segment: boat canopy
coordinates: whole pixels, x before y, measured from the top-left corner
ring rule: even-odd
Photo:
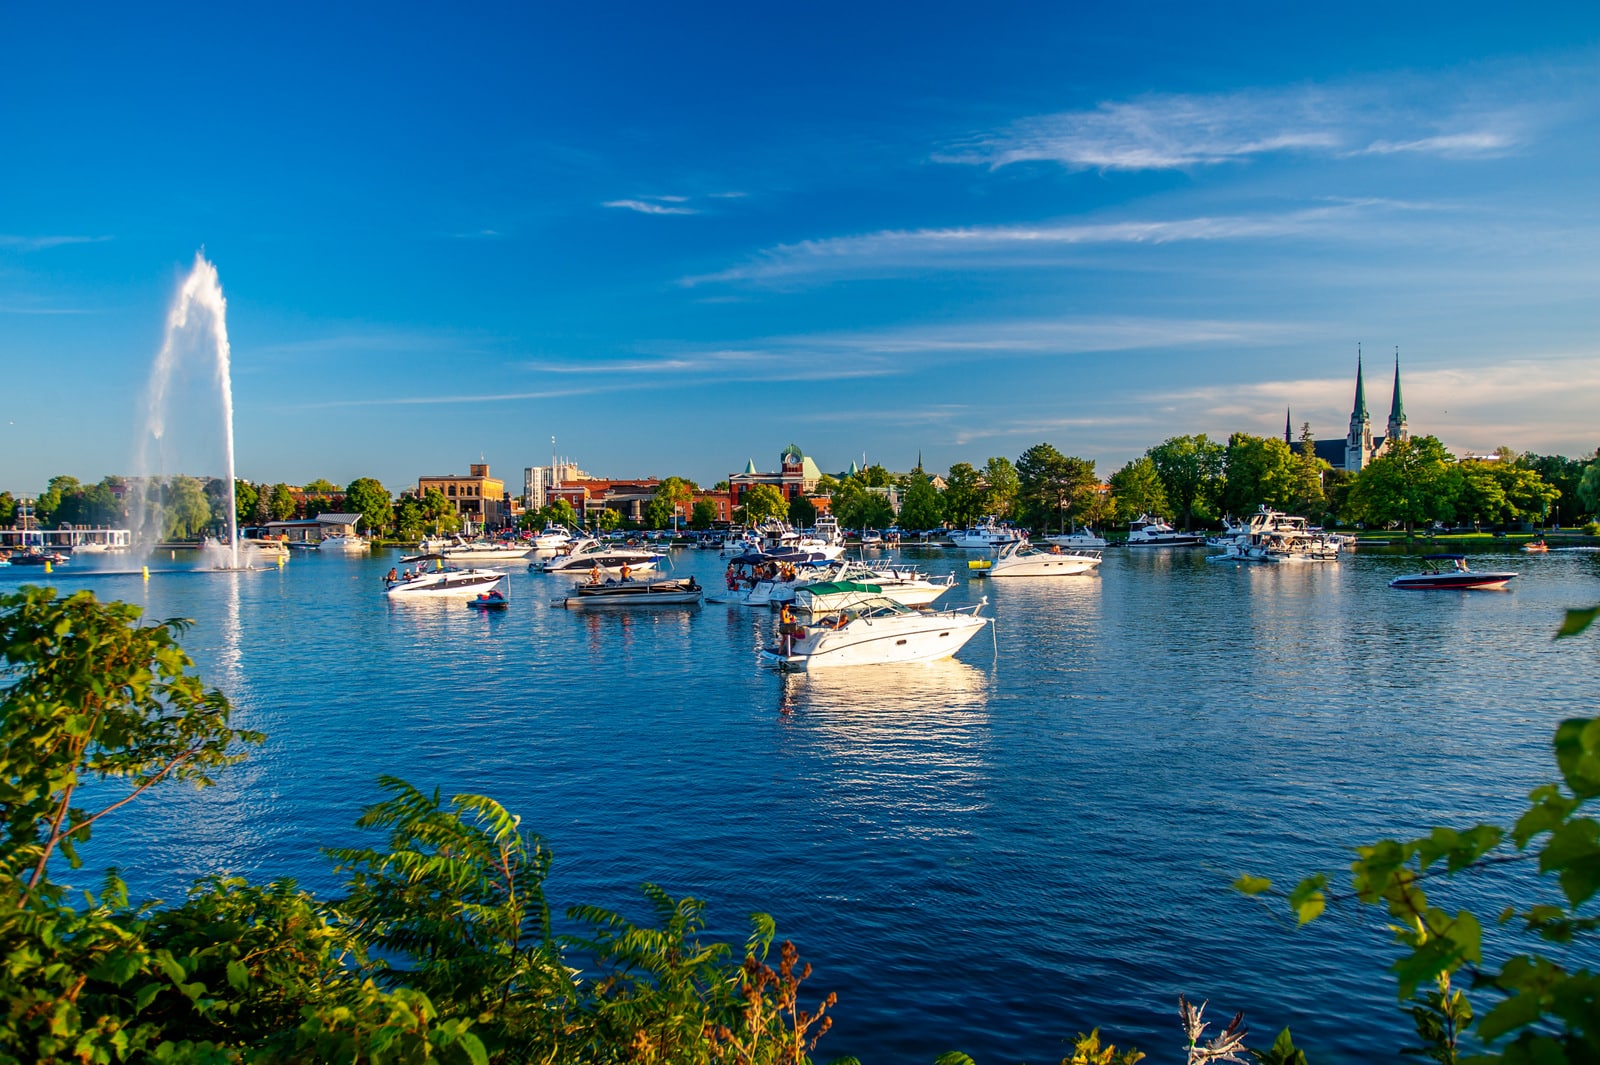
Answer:
[[[852,592],[872,594],[881,594],[882,588],[878,585],[845,580],[837,581],[821,582],[807,586],[806,591],[815,596]]]
[[[1457,553],[1435,553],[1422,556],[1424,561],[1431,560],[1446,560],[1453,561],[1464,560],[1467,556]]]
[[[751,552],[730,559],[730,564],[743,565],[753,565],[771,562],[786,563],[797,565],[819,565],[829,561],[826,555],[819,552],[785,551],[783,552]]]

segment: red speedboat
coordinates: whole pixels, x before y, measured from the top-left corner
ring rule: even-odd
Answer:
[[[1403,589],[1480,589],[1501,588],[1518,575],[1513,572],[1485,572],[1473,571],[1467,566],[1465,556],[1458,554],[1431,554],[1423,557],[1424,569],[1422,573],[1399,576],[1389,582],[1389,587]]]

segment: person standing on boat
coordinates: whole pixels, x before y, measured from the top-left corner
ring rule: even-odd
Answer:
[[[622,583],[631,581],[631,568],[625,561],[620,568],[620,575]]]

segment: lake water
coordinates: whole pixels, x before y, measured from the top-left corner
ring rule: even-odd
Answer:
[[[1098,576],[1008,583],[968,580],[964,553],[914,555],[930,571],[959,573],[945,606],[990,597],[997,638],[981,634],[952,662],[785,676],[759,667],[756,652],[775,624],[770,612],[720,606],[609,614],[551,609],[555,578],[514,570],[510,610],[486,615],[458,604],[389,604],[379,579],[399,558],[297,557],[279,572],[92,576],[60,570],[51,583],[143,604],[149,616],[194,618],[183,645],[268,743],[206,793],[177,787],[113,816],[86,851],[90,869],[118,863],[138,893],[174,899],[195,875],[293,876],[318,893],[337,887],[319,848],[365,839],[352,825],[386,773],[427,789],[490,794],[521,815],[556,853],[548,890],[554,907],[598,903],[645,917],[640,882],[708,900],[715,935],[742,943],[749,911],[769,911],[815,967],[807,999],[838,991],[835,1028],[818,1047],[819,1060],[852,1053],[868,1064],[930,1062],[941,1050],[964,1049],[982,1064],[1055,1061],[1091,1026],[1162,1061],[1180,1059],[1176,996],[1209,999],[1220,1021],[1242,1007],[1260,1046],[1285,1024],[1317,1062],[1390,1060],[1412,1034],[1384,968],[1391,956],[1380,914],[1348,907],[1301,931],[1227,887],[1244,870],[1286,882],[1348,863],[1348,847],[1435,824],[1509,818],[1532,786],[1555,775],[1547,741],[1560,718],[1594,712],[1594,638],[1553,643],[1563,609],[1600,602],[1600,555],[1474,555],[1474,566],[1520,572],[1507,592],[1398,593],[1384,584],[1418,564],[1400,553],[1364,552],[1334,566],[1235,567],[1206,562],[1203,550],[1110,552]],[[723,563],[713,552],[677,551],[675,566],[718,588]],[[1509,897],[1490,880],[1459,896],[1492,916]],[[44,578],[6,570],[0,588]]]

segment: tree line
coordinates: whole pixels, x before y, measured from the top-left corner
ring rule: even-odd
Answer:
[[[1600,514],[1600,452],[1575,459],[1502,449],[1492,458],[1458,459],[1433,435],[1393,442],[1358,474],[1336,469],[1317,457],[1308,423],[1296,446],[1278,438],[1235,433],[1223,444],[1203,434],[1170,437],[1102,479],[1093,460],[1065,454],[1049,443],[1034,444],[1015,459],[992,456],[980,467],[963,461],[951,466],[941,488],[921,466],[898,477],[879,464],[841,478],[824,475],[813,492],[844,527],[924,529],[968,525],[990,515],[1040,531],[1124,523],[1146,514],[1192,528],[1254,513],[1261,505],[1331,524],[1414,529],[1439,521],[1495,526],[1530,522],[1580,524]],[[225,482],[181,476],[135,483],[111,476],[88,486],[69,476],[58,476],[35,498],[35,517],[43,528],[65,524],[127,526],[137,512],[155,516],[160,538],[186,540],[226,529]],[[342,489],[321,478],[302,487],[235,481],[236,522],[243,527],[337,511],[360,513],[366,531],[407,541],[460,528],[456,507],[437,489],[395,497],[375,478],[361,477]],[[668,529],[680,514],[689,529],[709,529],[719,518],[716,508],[691,479],[673,476],[662,479],[644,510],[643,526]],[[744,495],[735,518],[753,524],[775,519],[810,526],[818,514],[810,497],[787,498],[773,485],[757,485]],[[576,528],[581,517],[566,499],[520,517],[524,529],[555,522]],[[590,519],[604,531],[628,525],[622,513],[608,508]],[[15,523],[17,499],[0,492],[0,527]],[[898,514],[889,500],[890,488],[900,496]]]

